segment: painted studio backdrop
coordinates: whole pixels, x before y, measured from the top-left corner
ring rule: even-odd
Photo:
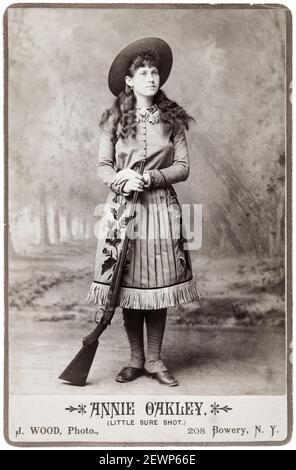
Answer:
[[[202,204],[202,248],[191,252],[193,269],[202,297],[200,301],[169,309],[163,355],[180,379],[179,394],[280,394],[285,392],[285,280],[284,276],[285,228],[285,9],[150,9],[20,8],[9,9],[8,19],[9,115],[9,260],[10,376],[12,393],[67,393],[70,389],[56,378],[78,349],[82,336],[92,329],[95,307],[84,302],[93,274],[96,245],[94,227],[99,218],[96,207],[105,201],[108,190],[98,178],[96,167],[101,112],[114,100],[107,84],[107,74],[113,58],[126,44],[145,36],[161,37],[170,44],[174,57],[172,73],[163,88],[167,95],[182,105],[196,120],[187,135],[191,168],[189,180],[174,186],[181,203]],[[128,345],[119,308],[111,326],[102,337],[100,351],[91,372],[91,390],[121,394],[122,387],[113,378],[128,357]],[[167,393],[160,385],[139,379],[131,385],[134,393]]]

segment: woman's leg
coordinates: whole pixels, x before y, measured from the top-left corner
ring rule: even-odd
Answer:
[[[128,367],[132,367],[142,369],[144,365],[145,358],[144,353],[143,331],[144,319],[144,315],[145,311],[133,309],[123,308],[123,316],[124,324],[128,338],[129,343],[130,347],[130,359]]]
[[[150,373],[162,371],[167,370],[167,369],[162,360],[160,355],[165,328],[166,322],[167,312],[167,308],[162,309],[148,310],[145,311],[145,320],[147,331],[147,351],[145,365],[145,369]]]
[[[161,384],[169,386],[177,386],[178,382],[174,377],[167,369],[161,358],[161,348],[165,329],[167,313],[167,308],[152,310],[145,310],[145,319],[147,331],[147,351],[145,365],[145,370],[160,382]]]

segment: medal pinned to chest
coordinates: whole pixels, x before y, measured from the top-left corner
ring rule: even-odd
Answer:
[[[148,122],[152,124],[159,123],[160,121],[160,113],[158,108],[156,104],[147,108],[145,107],[136,108],[136,121],[137,123],[142,122]]]

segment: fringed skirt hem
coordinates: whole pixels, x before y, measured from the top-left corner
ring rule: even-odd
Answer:
[[[200,296],[195,279],[191,279],[191,280],[178,284],[167,287],[153,289],[121,287],[120,291],[118,307],[136,309],[157,309],[176,306],[179,304],[185,304],[200,299]],[[92,282],[87,296],[85,300],[88,303],[93,303],[103,307],[106,302],[109,289],[109,285],[101,284],[97,282]]]

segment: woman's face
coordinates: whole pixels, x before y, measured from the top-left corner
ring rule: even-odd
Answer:
[[[144,66],[137,69],[132,77],[126,76],[126,83],[131,87],[133,87],[135,94],[140,96],[151,97],[155,96],[159,89],[160,81],[158,70],[155,66]]]

